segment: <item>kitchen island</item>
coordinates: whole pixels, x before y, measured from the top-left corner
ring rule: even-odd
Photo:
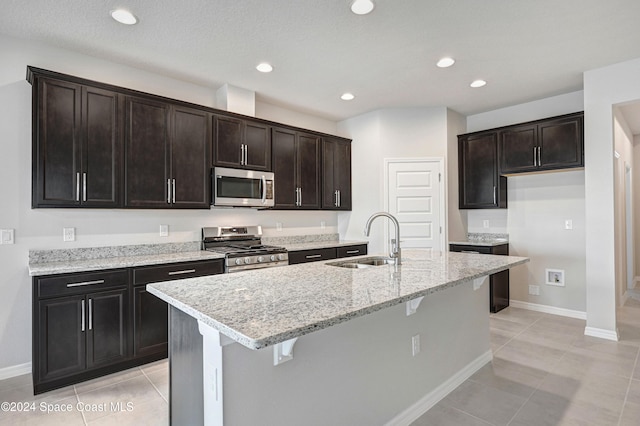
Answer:
[[[527,258],[413,250],[405,250],[401,266],[388,264],[354,269],[331,265],[345,261],[329,261],[151,284],[146,289],[170,304],[170,403],[172,424],[241,425],[266,424],[297,425],[343,425],[407,424],[491,359],[489,336],[488,286],[483,284],[488,275],[525,263]]]

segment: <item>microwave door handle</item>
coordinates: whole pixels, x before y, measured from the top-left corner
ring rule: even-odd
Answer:
[[[264,175],[262,175],[261,178],[262,193],[262,197],[261,201],[263,205],[264,204],[266,203],[267,190],[266,179]]]

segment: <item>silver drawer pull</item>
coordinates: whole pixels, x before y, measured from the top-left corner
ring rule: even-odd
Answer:
[[[477,251],[473,251],[463,250],[460,252],[465,253],[475,254],[479,254],[481,253]]]
[[[321,254],[318,254],[314,255],[306,255],[305,257],[306,259],[319,258],[323,256]]]
[[[196,270],[194,269],[188,269],[190,270],[173,271],[168,273],[169,276],[176,275],[187,274],[196,272]]]
[[[84,332],[85,330],[85,300],[81,300],[81,331]]]
[[[360,252],[360,250],[350,250],[345,252],[348,254],[355,254]]]
[[[94,280],[96,281],[91,281],[76,283],[70,283],[65,286],[68,288],[69,288],[81,286],[93,285],[100,284],[104,284],[105,282],[105,280]]]

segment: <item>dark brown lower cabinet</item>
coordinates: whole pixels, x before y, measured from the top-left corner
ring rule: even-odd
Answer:
[[[509,270],[490,275],[490,300],[489,302],[490,312],[495,313],[509,306],[510,295],[509,290]],[[482,254],[505,255],[509,255],[508,243],[491,246],[466,245],[462,244],[450,244],[450,252],[458,252]]]
[[[146,291],[145,286],[135,286],[133,290],[134,308],[134,356],[142,356],[157,353],[162,353],[167,354],[168,331],[168,310],[167,303]]]
[[[347,257],[363,255],[367,254],[367,244],[359,244],[354,245],[324,248],[306,250],[294,251],[289,251],[289,264],[295,264],[326,260]]]

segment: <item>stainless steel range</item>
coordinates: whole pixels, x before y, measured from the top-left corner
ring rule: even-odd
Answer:
[[[225,255],[225,272],[230,273],[246,270],[288,265],[288,253],[284,247],[261,245],[262,231],[261,226],[245,226],[243,227],[208,227],[202,228],[202,249],[223,254]]]

